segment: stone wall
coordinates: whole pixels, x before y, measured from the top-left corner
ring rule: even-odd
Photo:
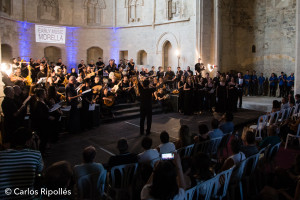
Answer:
[[[0,11],[0,23],[2,44],[9,44],[12,48],[14,57],[20,56],[27,59],[31,57],[36,58],[40,58],[44,56],[44,48],[51,46],[57,47],[61,49],[62,58],[64,63],[73,68],[82,59],[87,60],[87,50],[91,47],[98,47],[102,49],[104,61],[107,63],[110,58],[114,58],[118,63],[119,57],[119,51],[128,51],[128,57],[137,60],[139,50],[144,50],[147,54],[147,61],[146,66],[158,66],[162,65],[163,55],[163,47],[166,41],[170,42],[174,51],[174,55],[172,55],[172,66],[174,70],[177,66],[178,59],[175,55],[175,50],[180,50],[180,58],[179,62],[183,69],[194,65],[198,56],[195,52],[196,46],[196,25],[195,16],[196,14],[195,1],[191,0],[140,0],[136,1],[126,0],[119,1],[115,0],[68,0],[64,1],[58,0],[45,1],[41,0],[26,0],[26,5],[21,4],[24,1],[11,1],[12,10],[11,14],[4,13]],[[35,24],[43,24],[67,26],[66,40],[66,44],[57,44],[35,43]],[[45,2],[52,2],[52,5],[45,5]],[[210,49],[210,43],[207,43],[208,49]],[[169,8],[168,5],[174,6]]]
[[[295,71],[295,63],[296,23],[296,0],[287,0],[283,1],[277,0],[256,0],[252,1],[244,0],[220,0],[220,5],[222,16],[222,23],[221,27],[222,31],[221,38],[221,67],[222,71],[228,71],[231,69],[244,72],[248,69],[263,72],[268,76],[273,72],[278,74],[282,71],[288,74]],[[255,45],[256,52],[252,52],[253,45]]]

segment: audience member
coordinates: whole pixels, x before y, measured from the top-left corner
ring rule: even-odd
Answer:
[[[272,146],[279,143],[280,141],[281,143],[281,140],[279,136],[277,136],[276,131],[276,126],[272,125],[273,126],[268,127],[267,132],[268,137],[264,138],[260,143],[259,146],[260,148],[264,148],[268,146],[270,144]]]
[[[148,137],[144,137],[142,141],[142,146],[145,151],[139,154],[138,157],[138,162],[141,163],[147,163],[152,165],[155,161],[159,159],[159,154],[157,150],[155,149],[151,149],[152,143],[152,139]]]
[[[247,131],[246,134],[246,141],[244,141],[244,145],[241,147],[241,151],[245,154],[246,157],[248,157],[257,153],[258,153],[258,149],[255,142],[255,133],[252,131]]]
[[[210,138],[208,134],[209,132],[209,130],[206,124],[199,124],[198,129],[199,133],[197,137],[196,135],[194,138],[195,142],[203,142],[209,140],[210,140]]]
[[[130,153],[128,150],[128,144],[126,139],[124,138],[122,138],[118,140],[117,147],[119,151],[119,155],[111,156],[109,159],[108,163],[108,167],[111,168],[115,166],[127,164],[134,163],[138,162],[138,158],[136,154]]]
[[[16,130],[12,135],[11,145],[11,149],[0,151],[0,186],[0,199],[7,199],[8,197],[4,192],[6,188],[16,188],[34,190],[35,179],[37,178],[37,175],[41,173],[43,169],[43,162],[41,154],[39,151],[32,150],[28,149],[27,144],[31,138],[32,134],[28,129],[21,127]],[[21,196],[16,196],[13,192],[9,197],[9,199],[32,199],[35,197],[33,195],[29,194]]]
[[[246,159],[245,153],[241,152],[240,143],[238,139],[233,139],[230,144],[233,155],[227,158],[224,163],[221,169],[221,171],[224,171],[229,169],[235,165],[237,165],[242,161]]]
[[[289,107],[289,103],[286,97],[283,97],[281,103],[281,110],[284,109],[288,109]]]
[[[166,131],[162,131],[164,132],[161,132],[160,136],[161,144],[157,147],[159,148],[157,148],[161,155],[162,154],[167,153],[171,153],[175,151],[176,151],[176,149],[174,143],[169,142],[169,135]]]
[[[211,139],[218,138],[223,136],[223,132],[219,129],[219,121],[216,119],[212,119],[211,123],[212,131],[211,130],[208,134],[210,138]]]
[[[177,142],[175,143],[176,149],[178,149],[192,144],[193,142],[192,136],[190,132],[189,127],[186,125],[181,125],[180,129],[179,130],[179,138]]]
[[[234,130],[233,115],[232,113],[227,112],[223,115],[222,119],[225,119],[225,122],[223,122],[219,125],[220,131],[221,129],[223,133],[233,133]]]

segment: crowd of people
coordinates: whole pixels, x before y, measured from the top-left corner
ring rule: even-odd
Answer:
[[[0,182],[0,189],[9,186],[13,187],[23,176],[23,169],[17,167],[15,172],[11,166],[23,161],[30,162],[29,172],[34,168],[34,173],[27,174],[28,179],[24,187],[33,188],[36,173],[41,173],[43,168],[42,159],[46,156],[49,143],[57,141],[63,113],[60,108],[62,102],[70,107],[68,131],[73,132],[93,127],[90,113],[92,105],[100,104],[101,115],[107,115],[114,116],[112,105],[122,102],[130,102],[141,101],[141,114],[140,135],[144,134],[144,119],[148,119],[146,134],[150,134],[152,114],[151,108],[152,102],[157,102],[168,111],[170,107],[170,95],[178,95],[178,102],[179,112],[189,115],[205,111],[216,111],[220,113],[225,113],[222,123],[214,118],[211,123],[211,132],[205,124],[199,124],[199,133],[191,134],[188,126],[184,125],[179,129],[179,140],[174,144],[169,141],[169,136],[167,132],[162,132],[160,136],[162,144],[152,150],[152,139],[146,136],[142,142],[143,152],[137,155],[128,152],[128,145],[126,139],[122,138],[118,142],[119,155],[110,158],[106,164],[96,163],[94,159],[96,152],[95,147],[87,147],[83,153],[84,164],[76,166],[72,169],[71,165],[66,161],[55,163],[43,172],[44,187],[51,189],[59,188],[71,188],[80,177],[88,174],[99,173],[105,169],[109,170],[114,166],[131,163],[150,163],[151,170],[148,177],[144,179],[137,193],[141,199],[182,199],[185,190],[212,177],[217,173],[228,169],[247,157],[256,153],[268,143],[264,139],[260,145],[256,146],[254,133],[248,131],[241,147],[240,141],[231,140],[232,155],[225,158],[212,170],[209,156],[202,153],[195,153],[194,157],[181,160],[179,155],[175,154],[174,162],[166,161],[152,162],[160,159],[162,153],[172,152],[182,147],[224,136],[224,133],[234,132],[233,117],[232,113],[242,106],[242,97],[249,95],[268,95],[275,96],[278,84],[280,89],[279,96],[283,97],[282,105],[286,106],[287,102],[293,102],[293,91],[294,77],[293,73],[288,77],[282,72],[278,79],[274,73],[270,78],[265,78],[262,73],[258,78],[255,71],[250,75],[248,70],[243,76],[241,72],[234,74],[217,72],[213,79],[208,72],[202,77],[204,66],[200,60],[195,66],[195,72],[188,67],[186,71],[178,67],[176,74],[169,66],[165,72],[163,67],[159,67],[157,72],[154,66],[149,70],[143,67],[140,72],[132,59],[128,62],[121,59],[118,66],[112,58],[106,66],[100,57],[97,63],[92,62],[88,65],[82,60],[77,68],[71,68],[70,74],[60,58],[56,64],[52,63],[48,64],[47,59],[35,60],[31,59],[28,63],[19,59],[13,59],[11,74],[7,73],[8,69],[2,69],[5,96],[1,106],[4,116],[2,138],[2,143],[9,145],[4,147],[9,149],[0,152],[0,161],[7,164],[7,173],[11,176],[15,176],[16,182]],[[35,147],[36,151],[28,150],[28,146]],[[297,94],[294,104],[299,103]],[[28,125],[27,115],[32,123]],[[6,195],[0,192],[0,197]],[[11,158],[15,162],[9,162]],[[19,162],[13,159],[21,159]]]

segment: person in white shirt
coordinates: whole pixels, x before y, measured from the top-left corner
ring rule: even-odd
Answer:
[[[226,159],[221,169],[221,171],[224,171],[229,169],[235,165],[237,166],[240,162],[246,159],[245,153],[241,152],[241,147],[240,143],[238,139],[233,139],[230,144],[233,155],[232,155]]]
[[[288,109],[290,107],[289,104],[289,103],[286,97],[283,97],[281,103],[281,110],[286,109]]]
[[[166,131],[162,131],[164,132],[161,132],[160,137],[161,143],[157,148],[157,149],[160,153],[161,154],[167,153],[171,153],[175,151],[176,149],[174,143],[169,142],[169,135]]]
[[[152,139],[148,137],[144,137],[142,141],[142,147],[143,147],[145,151],[139,154],[138,157],[138,162],[141,163],[147,163],[152,164],[157,160],[159,160],[159,154],[157,150],[155,149],[151,149],[152,143]]]

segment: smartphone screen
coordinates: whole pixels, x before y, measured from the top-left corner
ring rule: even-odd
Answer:
[[[163,161],[164,160],[169,160],[174,159],[174,154],[172,153],[166,153],[161,155]]]

